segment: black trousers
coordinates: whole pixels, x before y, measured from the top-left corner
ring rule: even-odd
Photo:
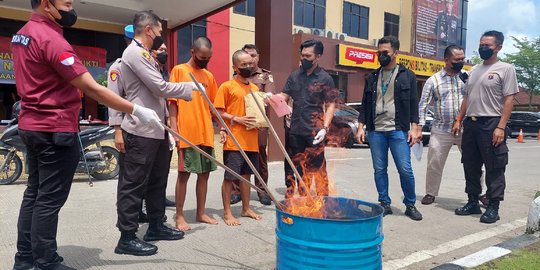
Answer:
[[[505,180],[505,169],[508,162],[508,148],[506,142],[507,129],[505,132],[505,140],[497,147],[493,146],[492,141],[493,133],[499,123],[500,117],[478,117],[474,122],[472,118],[468,117],[463,122],[464,129],[462,139],[462,161],[464,169],[466,184],[465,192],[468,194],[477,195],[481,194],[482,190],[480,180],[482,173],[482,165],[484,165],[486,170],[486,175],[485,177],[487,189],[486,194],[489,199],[504,200]]]
[[[15,257],[16,261],[34,262],[34,264],[42,269],[50,269],[63,260],[57,253],[57,244],[56,240],[58,223],[59,211],[66,201],[71,187],[73,178],[80,156],[80,150],[77,133],[60,133],[27,131],[19,129],[19,133],[27,148],[28,183],[23,198],[20,210],[17,228],[18,228],[17,253]]]
[[[290,155],[293,163],[301,176],[308,189],[310,189],[314,178],[316,182],[316,192],[318,196],[328,196],[328,178],[326,168],[326,163],[324,153],[324,149],[325,145],[324,141],[317,145],[313,145],[313,136],[307,136],[292,134],[289,133],[287,146],[290,151]],[[302,187],[300,185],[299,188],[300,194],[303,195]],[[286,182],[286,184],[293,184],[295,182]]]
[[[134,135],[123,131],[124,140],[126,152],[120,154],[119,160],[120,168],[117,192],[117,211],[118,217],[117,226],[121,232],[135,232],[138,228],[138,217],[142,199],[146,199],[146,208],[149,221],[158,221],[162,219],[165,213],[165,196],[171,157],[172,153],[169,149],[168,140],[168,135],[165,133],[165,139],[152,139]]]

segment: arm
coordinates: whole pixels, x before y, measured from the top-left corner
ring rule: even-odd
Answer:
[[[176,102],[172,100],[169,100],[168,102],[169,120],[170,128],[175,131],[179,133],[178,124],[177,126],[178,112],[178,107]],[[175,138],[175,140],[179,140],[177,139]]]
[[[411,132],[409,132],[409,142],[411,146],[418,142],[422,140],[422,131],[420,126],[418,126],[419,120],[419,116],[418,105],[419,107],[417,88],[416,77],[413,72],[409,70],[408,72],[410,75],[410,83],[411,87],[410,96],[410,114]]]
[[[119,125],[115,125],[114,128],[115,132],[114,133],[114,140],[115,146],[118,150],[119,152],[124,153],[125,153],[125,146],[123,138],[122,130]]]
[[[77,88],[82,90],[87,96],[103,104],[108,107],[112,108],[119,111],[131,114],[133,112],[134,106],[133,104],[122,98],[103,86],[99,85],[92,77],[89,72],[86,72],[74,78],[70,83]]]
[[[468,96],[466,95],[464,95],[460,109],[458,116],[455,119],[454,126],[453,124],[452,132],[455,136],[459,135],[459,133],[461,129],[461,125],[462,121],[466,114],[467,103],[468,101]]]
[[[366,108],[367,96],[366,94],[369,88],[368,87],[369,83],[369,79],[366,78],[365,83],[364,91],[360,108],[359,107],[358,124],[358,129],[356,134],[355,135],[356,140],[360,143],[363,143],[365,140],[365,135],[364,126],[366,122],[366,118],[365,120],[366,114]]]
[[[120,82],[120,74],[117,67],[120,63],[116,62],[109,68],[107,82],[107,88],[120,97],[124,98],[124,93],[122,88],[122,84]],[[123,120],[124,114],[123,112],[110,108],[108,109],[109,117],[109,125],[115,127],[120,126]]]
[[[324,119],[323,126],[327,129],[330,125],[332,121],[335,111],[336,107],[336,103],[334,102],[332,102],[327,104],[326,111],[324,115]]]
[[[511,114],[513,107],[513,105],[514,95],[508,95],[510,96],[505,96],[504,101],[503,109],[501,117],[499,123],[495,129],[493,133],[493,135],[492,142],[494,146],[499,146],[504,140],[505,136],[505,132],[506,126]]]

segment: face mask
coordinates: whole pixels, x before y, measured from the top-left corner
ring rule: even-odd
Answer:
[[[301,61],[301,65],[302,69],[307,70],[311,69],[313,66],[313,62],[315,61],[311,60],[303,59]]]
[[[381,65],[382,66],[384,67],[389,65],[390,64],[392,60],[389,54],[387,53],[378,53],[378,58]]]
[[[461,71],[464,65],[464,62],[460,61],[461,62],[453,63],[452,64],[452,65],[451,69],[457,72]]]
[[[251,76],[252,72],[252,68],[250,67],[248,68],[238,68],[238,74],[243,77],[245,78],[249,78]]]
[[[484,60],[491,58],[494,53],[494,50],[488,47],[480,47],[479,49],[479,53],[480,57]]]
[[[77,19],[77,15],[74,9],[67,11],[57,9],[51,2],[49,2],[59,13],[61,17],[60,19],[56,19],[55,17],[55,21],[64,27],[70,27],[76,23]]]
[[[164,42],[162,37],[155,34],[153,30],[151,31],[154,33],[155,37],[153,40],[153,43],[151,48],[149,49],[154,50],[158,50]]]
[[[156,59],[160,64],[165,65],[167,61],[168,56],[167,52],[163,52],[161,53],[160,53],[156,55]]]
[[[207,66],[209,62],[209,60],[202,60],[198,58],[194,55],[192,56],[195,63],[200,69],[205,69]]]

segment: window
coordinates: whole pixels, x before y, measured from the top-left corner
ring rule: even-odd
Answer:
[[[177,63],[183,63],[187,62],[190,58],[190,50],[192,46],[193,41],[197,38],[202,36],[206,36],[206,28],[207,24],[206,20],[202,20],[197,22],[179,29],[177,32],[177,38],[178,44],[177,51],[178,55],[177,59]]]
[[[326,0],[294,0],[294,24],[300,26],[311,28],[325,29],[325,12]]]
[[[393,36],[397,38],[399,38],[399,17],[400,16],[385,12],[384,15],[384,36]]]
[[[239,14],[245,15],[253,17],[255,16],[255,0],[247,0],[247,1],[240,3],[233,7],[233,12]]]
[[[369,8],[347,2],[343,2],[343,32],[351,36],[360,38],[364,39],[368,39],[369,19]]]

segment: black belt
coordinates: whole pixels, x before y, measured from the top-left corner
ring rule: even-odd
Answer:
[[[483,117],[475,116],[469,116],[466,118],[468,118],[473,121],[475,122],[479,120],[485,119],[500,118],[500,116],[481,116]]]

